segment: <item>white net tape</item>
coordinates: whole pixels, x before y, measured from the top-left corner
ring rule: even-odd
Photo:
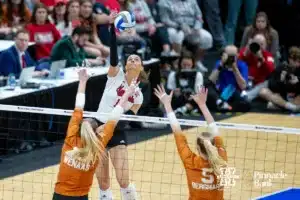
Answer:
[[[279,127],[271,126],[255,125],[247,124],[231,123],[227,123],[217,122],[216,124],[219,128],[239,130],[259,131],[263,132],[274,133],[281,133],[300,134],[300,129],[296,128]],[[71,116],[73,111],[74,110],[54,109],[50,108],[34,107],[21,106],[7,105],[0,104],[0,110],[4,111],[32,113],[41,114],[52,115]],[[142,116],[122,115],[120,120],[140,122],[156,123],[163,124],[169,124],[169,120],[166,118],[156,117]],[[204,127],[208,125],[205,121],[195,120],[179,119],[179,124],[186,126],[193,126],[197,127],[201,126]],[[96,117],[100,115],[109,115],[109,113],[104,113],[90,112],[84,111],[84,117]]]

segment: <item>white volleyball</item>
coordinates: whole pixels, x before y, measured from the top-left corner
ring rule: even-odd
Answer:
[[[121,11],[117,16],[114,22],[115,27],[121,32],[125,31],[134,27],[136,23],[135,17],[134,14],[127,11]]]

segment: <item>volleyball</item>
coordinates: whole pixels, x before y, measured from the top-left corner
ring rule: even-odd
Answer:
[[[136,23],[134,14],[127,11],[121,11],[117,16],[114,22],[115,27],[121,32],[128,30],[129,30],[134,27]]]

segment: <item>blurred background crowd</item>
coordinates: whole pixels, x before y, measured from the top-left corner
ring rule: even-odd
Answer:
[[[133,12],[136,18],[136,26],[134,31],[117,33],[117,40],[120,51],[120,57],[124,59],[128,54],[137,53],[145,60],[152,58],[160,58],[162,81],[168,90],[174,90],[174,98],[172,103],[177,115],[182,116],[199,115],[199,111],[190,98],[190,94],[194,92],[200,84],[209,88],[208,105],[211,110],[218,111],[246,112],[257,107],[268,110],[277,110],[281,112],[300,112],[300,1],[293,0],[157,0],[20,0],[2,0],[0,7],[0,40],[14,40],[16,44],[0,53],[0,75],[7,76],[13,72],[17,77],[25,66],[36,66],[36,76],[46,76],[49,72],[50,62],[58,60],[67,59],[66,67],[73,67],[87,60],[93,66],[105,66],[109,60],[109,25],[113,20],[110,14],[113,11],[128,11]],[[28,48],[30,42],[35,43]]]

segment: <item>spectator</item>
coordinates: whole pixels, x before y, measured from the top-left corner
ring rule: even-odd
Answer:
[[[226,43],[223,30],[223,26],[220,15],[220,11],[219,0],[203,0],[203,4],[205,12],[205,18],[207,22],[209,29],[210,30],[214,40],[214,45],[216,49],[220,49],[224,47]],[[201,0],[198,0],[198,2],[200,1],[201,3]]]
[[[39,3],[35,5],[35,6],[31,20],[31,23],[26,26],[27,30],[29,31],[30,37],[30,41],[35,42],[35,59],[38,60],[45,58],[50,56],[51,50],[54,45],[61,37],[59,32],[54,25],[49,22],[48,17],[48,13],[47,8],[44,4]]]
[[[66,15],[68,19],[68,21],[72,23],[72,28],[74,28],[79,25],[81,24],[80,19],[80,1],[78,0],[70,0],[67,4],[66,8],[66,12],[65,16]]]
[[[129,2],[130,4],[129,0],[118,0],[118,2],[120,6],[120,11],[129,11]]]
[[[196,0],[184,0],[186,1],[178,0],[159,0],[159,5],[161,17],[162,22],[168,27],[169,38],[174,50],[179,53],[181,49],[182,44],[185,37],[190,41],[187,42],[192,43],[197,45],[196,60],[196,65],[199,69],[203,71],[208,71],[203,65],[201,61],[203,54],[204,50],[211,48],[213,44],[213,40],[211,34],[207,31],[202,28],[203,24],[202,13],[197,4]]]
[[[44,4],[47,8],[48,12],[51,13],[52,12],[55,5],[56,0],[36,0],[36,3],[34,4],[40,3]]]
[[[106,8],[111,11],[119,12],[121,11],[119,2],[117,1],[119,0],[97,0],[95,1],[101,4]]]
[[[243,92],[246,88],[248,79],[248,68],[245,62],[239,59],[238,58],[238,48],[232,45],[230,45],[225,47],[225,49],[220,60],[217,61],[216,66],[209,77],[208,90],[208,106],[213,109],[223,110],[248,111],[250,107],[249,106],[243,97]]]
[[[262,34],[265,36],[267,43],[267,50],[272,53],[273,57],[276,58],[279,52],[279,38],[278,34],[276,30],[272,28],[268,19],[268,16],[263,12],[258,12],[255,19],[253,22],[253,24],[245,28],[243,36],[241,43],[241,47],[245,47],[247,44],[250,38],[252,38],[257,34]]]
[[[259,92],[267,83],[266,81],[275,68],[274,59],[271,53],[266,50],[267,43],[265,38],[263,34],[256,34],[253,39],[250,39],[248,45],[240,50],[239,57],[242,60],[247,63],[249,70],[248,93],[248,100],[251,101],[258,96]]]
[[[90,41],[87,41],[85,45],[85,51],[89,53],[89,54],[97,57],[101,57],[106,58],[109,54],[109,49],[108,47],[103,45],[100,40],[98,36],[97,29],[97,25],[93,16],[93,4],[91,0],[82,0],[80,3],[80,13],[81,25],[85,26],[88,28],[92,30]]]
[[[110,42],[109,36],[110,38],[109,27],[109,23],[112,19],[111,20],[110,10],[103,5],[103,4],[96,2],[93,6],[93,11],[96,24],[97,24],[98,36],[103,44],[107,46],[110,46],[109,40]]]
[[[190,98],[190,95],[195,92],[196,92],[199,86],[203,85],[203,78],[202,74],[195,69],[194,59],[191,52],[183,52],[183,53],[179,60],[179,67],[177,71],[174,71],[169,74],[167,82],[167,90],[174,90],[174,97],[172,100],[172,107],[177,110],[175,112],[179,115],[197,114],[197,107]]]
[[[6,36],[11,30],[8,26],[7,28],[7,25],[3,23],[3,7],[4,9],[3,3],[4,2],[0,1],[0,39],[4,39]]]
[[[91,64],[95,66],[98,66],[102,64],[102,62],[101,58],[93,59],[88,59],[88,56],[84,49],[84,46],[89,39],[90,38],[91,30],[83,26],[78,26],[73,30],[72,35],[73,36],[66,36],[56,43],[52,50],[51,55],[51,61],[63,60],[67,60],[66,66],[69,67],[81,66],[86,61]]]
[[[24,0],[8,0],[6,4],[7,5],[3,7],[3,14],[2,25],[6,26],[8,28],[6,34],[4,38],[7,39],[13,39],[14,35],[18,30],[23,29],[25,24],[30,22],[31,15],[30,11],[27,7]]]
[[[227,21],[225,27],[225,38],[228,45],[236,43],[235,42],[235,38],[236,28],[240,11],[241,10],[241,6],[244,5],[245,17],[245,22],[246,26],[248,26],[252,24],[254,19],[258,2],[258,0],[228,0],[228,12]]]
[[[66,5],[64,1],[58,1],[54,7],[54,10],[52,14],[52,20],[55,25],[57,29],[60,33],[62,37],[64,36],[71,35],[72,31],[72,21],[69,21],[69,18],[67,14],[66,16]]]
[[[35,65],[35,63],[27,51],[28,44],[29,40],[29,34],[27,31],[23,30],[19,30],[16,34],[15,39],[15,45],[14,45],[6,50],[3,51],[0,55],[0,74],[4,76],[8,76],[11,73],[13,73],[18,79],[23,68],[36,66]],[[36,71],[33,76],[43,76],[49,73],[45,70],[42,71]]]
[[[153,17],[147,4],[144,0],[132,0],[129,4],[129,10],[135,14],[136,20],[136,24],[135,28],[137,33],[143,37],[147,39],[150,39],[151,41],[152,52],[162,52],[162,55],[166,56],[170,55],[176,55],[171,50],[168,33],[165,31],[164,27],[160,26],[157,26],[157,25]],[[128,1],[123,1],[126,2]],[[157,56],[159,55],[154,55]]]
[[[275,109],[279,107],[295,112],[300,112],[300,81],[299,83],[300,77],[300,49],[297,47],[290,47],[289,54],[288,63],[284,63],[277,68],[272,74],[268,82],[268,86],[266,88],[262,88],[260,92],[260,96],[268,101],[268,109]]]

